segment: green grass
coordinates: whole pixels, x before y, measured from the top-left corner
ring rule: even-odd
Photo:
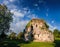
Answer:
[[[22,44],[21,47],[54,47],[55,44],[54,43],[42,42],[33,42],[26,44]]]
[[[55,38],[55,39],[54,43],[48,42],[37,42],[25,43],[20,44],[21,47],[60,47],[60,38]]]

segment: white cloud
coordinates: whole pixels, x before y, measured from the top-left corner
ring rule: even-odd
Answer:
[[[16,11],[15,10],[14,15],[20,17],[24,17],[24,14],[20,12]]]
[[[24,13],[26,14],[30,14],[31,12],[29,8],[28,7],[24,7],[26,8],[23,8]]]
[[[5,4],[8,8],[9,10],[17,8],[18,7],[9,1],[16,1],[14,0],[3,0],[2,4]]]
[[[25,8],[22,10],[15,8],[10,10],[12,11],[10,12],[14,13],[13,18],[13,23],[12,21],[10,29],[13,29],[14,32],[19,33],[19,32],[24,30],[25,27],[29,20],[21,20],[21,18],[23,18],[26,14],[30,14],[31,13],[29,9],[27,8]],[[35,16],[32,17],[33,19]],[[28,10],[28,11],[27,12],[27,10]],[[31,17],[30,17],[30,18],[31,18]]]
[[[48,16],[48,13],[46,13],[46,16]]]
[[[42,0],[37,1],[40,3],[41,3],[44,1]]]
[[[49,25],[49,29],[52,31],[55,29],[57,29],[57,27],[52,25],[48,23],[47,24]]]
[[[8,4],[7,6],[10,10],[17,9],[17,6],[13,4]]]
[[[11,23],[11,27],[9,28],[13,29],[14,32],[19,33],[19,32],[24,30],[25,27],[29,20],[21,20],[21,18],[23,18],[26,13],[25,14],[25,10],[24,12],[20,12],[22,11],[20,10],[15,9],[10,11],[13,13],[14,13],[13,18],[13,22]],[[19,15],[16,14],[18,14],[19,12]],[[17,12],[18,13],[16,13],[16,12]],[[20,14],[21,13],[23,14]]]
[[[15,15],[13,16],[19,17],[23,17],[27,15],[27,14],[31,14],[31,11],[26,7],[21,9],[17,9],[17,7],[13,5],[13,7],[15,8],[11,9],[11,12]],[[10,8],[10,7],[9,6],[9,8]]]
[[[25,13],[22,13],[21,10],[13,9],[10,11],[15,15],[13,16],[20,17],[24,17]]]
[[[49,9],[48,7],[46,11],[48,12],[46,12],[46,16],[48,16],[48,13]]]
[[[47,13],[49,10],[49,8],[47,8]]]
[[[36,18],[38,18],[37,15],[33,14],[29,14],[31,15],[26,16],[31,19]]]
[[[38,10],[41,10],[39,9],[41,8],[37,7]]]
[[[28,10],[28,7],[24,7],[26,8],[23,8],[23,10]]]
[[[8,0],[4,0],[3,3],[3,4],[8,5],[9,3],[9,1]]]
[[[54,23],[54,20],[52,20],[52,23]]]
[[[5,4],[16,1],[17,0],[3,0],[4,5]]]
[[[38,2],[40,3],[44,3],[45,4],[47,2],[43,0],[39,0]]]
[[[24,28],[28,22],[28,20],[22,20],[24,21],[17,22],[16,25],[17,27],[23,27]],[[19,25],[20,25],[21,26],[19,26]],[[23,28],[21,28],[21,29],[22,29]]]
[[[34,6],[38,6],[38,4],[34,4]]]
[[[10,2],[14,2],[16,0],[9,0]]]
[[[14,32],[19,33],[19,32],[24,30],[26,25],[27,24],[29,20],[26,20],[22,21],[18,21],[16,24],[12,23],[11,26],[11,30],[12,28]]]

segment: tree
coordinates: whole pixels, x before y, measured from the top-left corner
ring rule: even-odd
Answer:
[[[55,29],[53,33],[55,37],[59,37],[60,34],[58,29]]]
[[[3,31],[0,36],[0,40],[5,39],[7,36]]]
[[[49,27],[45,21],[45,24],[46,28],[50,28]]]
[[[58,36],[60,39],[60,30],[59,32],[59,36]]]
[[[17,33],[13,32],[8,36],[12,41],[12,39],[16,39],[16,34]]]
[[[23,32],[21,32],[17,35],[17,39],[22,39],[23,37]]]
[[[10,27],[10,23],[12,22],[12,15],[10,11],[11,10],[7,10],[9,9],[4,5],[1,5],[0,3],[0,34],[8,32]]]

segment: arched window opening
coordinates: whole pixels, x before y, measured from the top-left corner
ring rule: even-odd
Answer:
[[[37,25],[36,26],[37,28]]]
[[[33,26],[31,24],[31,32],[33,30]]]

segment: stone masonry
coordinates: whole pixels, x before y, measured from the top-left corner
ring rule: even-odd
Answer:
[[[44,20],[38,19],[32,19],[27,25],[25,29],[25,31],[24,35],[25,41],[29,41],[33,40],[35,42],[53,42],[54,41],[54,37],[52,32],[49,30],[48,26]]]

